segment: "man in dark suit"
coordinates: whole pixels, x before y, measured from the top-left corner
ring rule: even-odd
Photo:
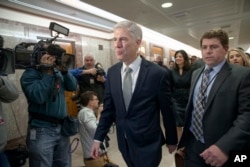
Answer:
[[[203,35],[200,41],[202,56],[205,63],[205,67],[200,68],[193,73],[189,101],[187,107],[187,115],[182,138],[178,147],[185,147],[186,152],[185,161],[185,167],[199,167],[214,166],[218,167],[223,166],[228,166],[229,164],[228,158],[231,151],[247,149],[250,133],[250,69],[239,66],[230,65],[226,62],[225,58],[229,45],[228,34],[222,30],[211,30]],[[206,72],[205,74],[206,69],[210,69],[208,73],[209,77],[206,88],[203,89],[203,82],[205,82]],[[202,105],[199,106],[200,97],[199,93],[204,90],[203,95]],[[200,115],[200,124],[197,122],[196,115]],[[197,129],[201,129],[201,133],[197,133]]]
[[[104,109],[101,116],[94,139],[95,141],[92,147],[92,157],[95,158],[99,156],[100,141],[104,139],[109,130],[110,126],[115,122],[117,131],[118,146],[128,167],[157,167],[161,161],[162,145],[166,144],[171,154],[176,148],[177,140],[177,136],[174,117],[172,109],[171,95],[170,91],[169,78],[167,71],[154,63],[146,60],[137,54],[138,49],[141,43],[142,37],[142,31],[140,27],[134,23],[129,21],[123,21],[114,26],[114,40],[115,54],[120,62],[111,67],[108,71],[104,99]],[[123,88],[125,85],[126,72],[124,70],[128,67],[132,69],[130,76],[132,80],[131,88],[127,89]],[[162,114],[164,129],[165,127],[165,138],[161,128],[160,112]],[[131,89],[132,93],[131,98],[128,103],[125,95]]]

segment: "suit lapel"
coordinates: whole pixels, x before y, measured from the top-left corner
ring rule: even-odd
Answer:
[[[198,68],[200,69],[196,70],[195,74],[194,72],[193,75],[194,73],[193,78],[190,90],[192,90],[192,97],[195,89],[195,87],[196,85],[200,76],[203,71],[204,68]]]
[[[224,81],[229,75],[231,73],[231,69],[228,63],[225,63],[222,68],[217,75],[217,76],[213,84],[209,93],[207,103],[205,108],[205,112],[210,104],[211,104],[212,100],[218,91],[218,90]]]
[[[130,106],[133,106],[133,101],[134,103],[135,97],[139,94],[140,94],[141,89],[144,82],[146,78],[148,71],[148,64],[147,59],[146,61],[143,57],[142,59],[142,63],[141,61],[140,69],[136,83],[136,85],[131,99],[128,109],[129,112],[130,110]]]
[[[142,88],[142,84],[143,84],[146,78],[148,71],[148,67],[147,69],[148,63],[143,57],[142,60],[141,64],[140,69],[137,80],[134,92],[132,96],[131,102],[133,101],[133,97],[139,93],[141,88]]]
[[[128,110],[126,113],[128,114],[128,112],[130,109],[131,103],[132,105],[135,97],[134,96],[138,95],[140,91],[140,87],[141,88],[144,81],[146,77],[148,70],[147,65],[148,67],[148,63],[143,57],[142,60],[139,73],[138,76],[135,88],[129,105]],[[122,82],[122,78],[121,73],[122,63],[121,62],[116,68],[114,71],[114,76],[119,76],[121,77],[114,79],[116,80],[115,84],[117,85],[112,87],[116,87],[120,90],[117,91],[117,97],[121,97],[122,99],[124,111],[126,111],[125,106],[124,100],[123,97]]]
[[[194,72],[193,73],[191,84],[190,91],[188,106],[189,108],[193,106],[193,99],[195,87],[202,72],[204,68],[200,68],[198,69]]]
[[[114,68],[113,73],[112,77],[113,75],[114,77],[111,82],[111,87],[109,88],[114,90],[112,91],[115,92],[114,97],[114,98],[119,101],[121,102],[118,102],[123,104],[119,104],[125,107],[122,108],[124,108],[124,111],[125,109],[126,111],[123,97],[122,84],[122,79],[121,72],[122,64],[121,62]],[[122,99],[118,100],[120,98],[119,97]],[[115,98],[119,98],[117,99]]]

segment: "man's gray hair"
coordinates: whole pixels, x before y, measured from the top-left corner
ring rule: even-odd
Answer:
[[[114,30],[120,28],[126,28],[129,32],[133,39],[134,38],[135,40],[139,40],[137,39],[141,40],[142,38],[142,30],[140,26],[139,26],[135,23],[131,21],[126,20],[124,21],[119,22],[114,26]]]
[[[89,52],[85,54],[84,59],[87,58],[91,57],[92,58],[93,58],[95,62],[95,54],[94,54],[90,52]]]

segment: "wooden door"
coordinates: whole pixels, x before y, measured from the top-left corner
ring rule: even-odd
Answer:
[[[65,91],[65,98],[67,106],[68,115],[70,115],[76,117],[77,117],[78,112],[76,102],[72,100],[72,95],[73,97],[76,93],[76,91]],[[61,42],[57,43],[59,42],[56,43],[59,44],[62,48],[66,50],[66,53],[73,54],[73,48],[71,43]]]

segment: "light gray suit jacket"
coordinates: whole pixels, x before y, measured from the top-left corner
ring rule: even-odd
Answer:
[[[2,102],[6,103],[10,103],[18,98],[19,94],[17,87],[9,80],[5,77],[0,76],[0,83],[1,81],[0,88],[0,118],[1,116],[4,120],[4,114],[5,116],[2,106]],[[4,124],[0,125],[0,152],[2,152],[3,151],[7,141],[7,134],[6,125],[7,123],[5,122]]]

